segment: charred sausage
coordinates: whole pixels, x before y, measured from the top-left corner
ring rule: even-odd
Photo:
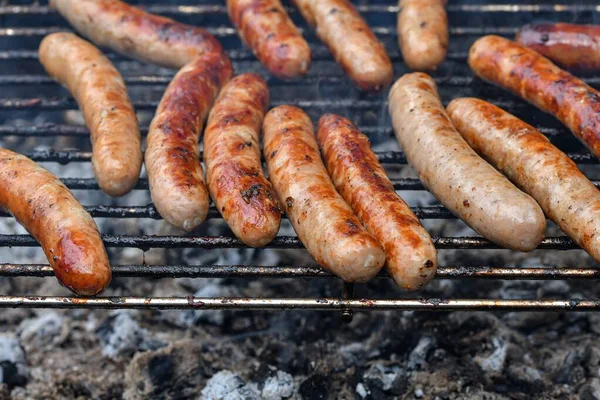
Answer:
[[[437,267],[437,253],[431,238],[409,207],[395,191],[377,157],[371,150],[368,138],[364,135],[347,119],[333,114],[325,114],[319,121],[317,138],[329,173],[337,190],[352,208],[365,225],[367,229],[383,246],[386,256],[386,266],[389,273],[402,289],[415,290],[426,284],[434,277]]]
[[[516,250],[525,251],[533,250],[542,240],[545,228],[545,218],[538,204],[529,196],[518,189],[502,175],[478,156],[468,145],[452,125],[441,103],[434,80],[424,73],[405,74],[392,87],[389,97],[389,109],[394,130],[410,164],[415,170],[426,188],[453,213],[484,237],[501,246]]]
[[[124,82],[120,74],[112,64],[98,49],[88,42],[71,33],[56,33],[47,36],[40,45],[39,57],[48,74],[71,92],[83,113],[87,125],[90,131],[93,151],[92,162],[95,175],[102,190],[111,196],[120,196],[129,192],[138,181],[142,163],[141,138],[137,119]]]
[[[336,191],[323,164],[315,138],[313,125],[309,117],[299,108],[284,105],[272,109],[266,116],[263,124],[264,150],[270,179],[287,214],[298,236],[310,254],[325,268],[348,282],[364,282],[375,276],[384,264],[385,254],[379,243],[366,231],[350,207]]]
[[[212,104],[220,89],[232,76],[232,67],[230,62],[217,53],[209,53],[198,58],[181,69],[175,76],[165,92],[150,126],[147,141],[145,160],[151,196],[160,215],[171,224],[190,232],[206,218],[209,204],[209,196],[204,179],[204,173],[200,162],[198,142],[203,125]]]
[[[111,271],[106,251],[96,225],[94,221],[63,183],[55,176],[26,157],[5,149],[0,149],[0,207],[13,215],[16,219],[40,244],[60,283],[75,293],[81,295],[94,295],[102,291],[111,281]]]
[[[436,70],[443,62],[446,56],[449,38],[447,16],[445,8],[446,0],[400,0],[397,26],[398,32],[398,41],[404,61],[410,69],[421,71]]]
[[[242,39],[251,49],[265,67],[276,76],[283,78],[294,78],[306,74],[311,61],[311,52],[308,44],[304,39],[290,18],[279,0],[227,0],[228,13],[233,24],[237,29]]]
[[[592,25],[581,25],[562,23],[548,24],[526,25],[517,33],[516,41],[550,59],[563,68],[576,71],[595,71],[600,70],[600,26]]]
[[[215,52],[222,52],[222,48],[219,42],[209,33],[203,29],[179,23],[171,19],[147,13],[119,0],[50,0],[50,6],[56,9],[81,34],[99,46],[110,48],[122,54],[142,61],[159,65],[165,67],[179,69],[200,55]]]
[[[253,247],[266,246],[276,235],[280,227],[281,213],[272,184],[265,178],[262,168],[259,135],[269,99],[267,83],[257,74],[243,74],[234,78],[223,88],[210,113],[204,135],[204,155],[209,191],[216,206],[236,236],[246,244]]]
[[[555,65],[549,60],[535,52],[509,40],[498,36],[487,36],[477,40],[470,49],[469,58],[469,66],[479,77],[513,92],[542,110],[555,116],[572,131],[574,135],[586,145],[596,156],[600,158],[600,92]]]
[[[377,91],[389,85],[393,78],[393,68],[389,57],[383,45],[377,38],[352,4],[346,0],[293,0],[308,23],[316,29],[317,36],[327,45],[333,56],[357,87],[366,91]]]
[[[449,115],[457,129],[472,148],[487,159],[540,204],[546,215],[596,260],[600,262],[600,218],[598,214],[600,207],[600,191],[581,172],[570,158],[550,143],[548,139],[535,128],[501,109],[482,100],[471,98],[453,100],[447,107]]]

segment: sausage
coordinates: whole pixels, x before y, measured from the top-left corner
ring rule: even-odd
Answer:
[[[352,4],[346,0],[293,0],[303,16],[309,24],[315,27],[317,36],[326,44],[335,59],[357,87],[366,91],[377,91],[389,85],[393,78],[393,69],[391,61],[383,45],[377,38]]]
[[[398,32],[398,41],[404,61],[410,69],[421,71],[436,70],[443,62],[446,57],[449,39],[447,14],[445,8],[446,0],[400,0],[397,26]]]
[[[125,84],[120,74],[108,59],[93,45],[71,33],[55,33],[44,38],[39,49],[39,58],[49,75],[70,91],[79,105],[91,134],[92,150],[92,163],[95,175],[102,190],[111,196],[121,196],[132,190],[138,180],[142,164],[142,152],[140,131],[134,109],[129,98]]]
[[[415,290],[426,284],[434,277],[437,267],[437,253],[431,238],[409,207],[395,191],[377,157],[371,150],[368,138],[357,129],[348,119],[332,114],[326,114],[320,118],[318,126],[318,141],[329,173],[337,190],[351,207],[365,225],[367,230],[382,244],[386,254],[386,266],[389,273],[402,289]]]
[[[524,25],[517,34],[516,41],[524,46],[529,48],[550,59],[558,65],[569,70],[580,71],[600,71],[600,26],[592,25],[581,25],[562,23],[550,24]]]
[[[207,182],[211,196],[217,208],[236,236],[246,244],[253,247],[261,247],[271,242],[279,230],[281,215],[275,192],[270,182],[265,178],[262,168],[259,141],[259,134],[269,101],[269,91],[266,83],[258,74],[243,74],[234,78],[223,88],[210,113],[204,135],[204,160],[207,172]]]
[[[415,170],[426,188],[455,215],[484,237],[500,246],[515,250],[526,251],[533,250],[542,240],[546,222],[542,211],[537,203],[528,195],[520,191],[505,177],[478,156],[468,145],[456,130],[449,119],[441,103],[434,80],[424,73],[405,74],[392,87],[389,97],[389,109],[394,130],[410,164]]]
[[[193,60],[200,55],[215,52],[223,52],[222,48],[218,40],[205,30],[200,28],[179,23],[171,19],[147,13],[122,1],[116,0],[50,0],[50,6],[58,11],[77,31],[100,47],[108,47],[126,56],[165,67],[179,69]]]
[[[385,263],[385,254],[380,244],[364,228],[350,207],[336,191],[323,164],[315,138],[313,125],[309,117],[300,108],[284,105],[275,108],[268,112],[263,123],[264,149],[269,176],[277,193],[280,203],[285,210],[299,238],[318,263],[347,282],[364,282],[376,275]]]
[[[310,48],[290,18],[279,0],[227,0],[228,13],[233,24],[237,29],[242,39],[251,49],[265,67],[276,76],[282,78],[295,78],[306,74],[311,61],[311,53]]]
[[[600,219],[597,214],[600,209],[600,192],[581,172],[570,158],[550,143],[548,139],[535,128],[492,104],[473,98],[465,98],[452,101],[447,108],[448,113],[457,129],[473,149],[485,157],[521,188],[528,193],[540,204],[546,215],[596,260],[600,262]]]
[[[198,142],[203,125],[212,104],[220,89],[232,76],[232,67],[230,61],[217,53],[209,53],[199,57],[193,62],[182,68],[175,76],[163,95],[149,129],[145,160],[151,197],[160,215],[171,224],[186,231],[191,231],[206,218],[209,204],[209,196],[204,179],[204,173],[200,162]]]
[[[63,183],[57,177],[28,158],[5,149],[0,149],[0,207],[13,215],[16,219],[40,244],[60,283],[75,293],[81,295],[94,295],[100,292],[111,282],[111,271],[106,251],[96,225],[94,221]]]
[[[472,70],[481,78],[511,91],[542,110],[555,116],[572,131],[574,135],[586,145],[596,156],[600,158],[600,92],[555,65],[549,60],[535,52],[509,40],[496,36],[487,36],[477,40],[470,49],[468,62]]]

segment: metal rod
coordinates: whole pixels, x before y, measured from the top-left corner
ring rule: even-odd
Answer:
[[[145,250],[153,248],[201,248],[205,249],[228,248],[248,248],[238,238],[223,236],[162,236],[140,235],[101,235],[107,247],[117,248],[130,247]],[[437,249],[475,249],[479,250],[492,249],[502,249],[498,246],[481,237],[431,237]],[[545,238],[536,249],[572,250],[580,249],[571,239],[565,236]],[[31,247],[37,246],[35,239],[28,235],[0,235],[0,246]],[[278,236],[264,248],[283,249],[300,249],[304,246],[297,237],[291,236]]]
[[[553,299],[543,300],[506,300],[484,299],[455,299],[449,300],[436,298],[422,299],[354,299],[348,300],[329,298],[314,299],[296,298],[203,298],[191,296],[187,297],[99,297],[95,298],[36,296],[0,296],[0,308],[51,308],[74,309],[78,308],[95,309],[191,309],[222,310],[226,309],[269,310],[301,309],[314,310],[407,310],[430,311],[455,311],[464,310],[475,311],[498,310],[539,311],[600,311],[600,300],[557,300]]]
[[[267,278],[334,278],[334,275],[318,266],[263,266],[241,265],[142,265],[112,265],[113,277],[160,278]],[[446,266],[438,268],[435,279],[478,279],[501,280],[600,280],[600,268],[511,268],[487,266]],[[44,264],[0,264],[0,276],[11,277],[48,277],[55,276],[51,266]],[[389,279],[389,274],[384,270],[376,277],[382,279]]]

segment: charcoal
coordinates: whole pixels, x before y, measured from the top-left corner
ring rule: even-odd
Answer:
[[[28,379],[28,370],[26,363],[25,354],[16,336],[9,334],[0,334],[0,383],[4,383],[10,388],[17,386],[21,386],[25,385]]]
[[[202,393],[199,400],[259,400],[259,395],[238,375],[228,370],[224,370],[219,372],[209,379],[202,391]]]

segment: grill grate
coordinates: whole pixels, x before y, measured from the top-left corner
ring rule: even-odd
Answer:
[[[77,109],[76,102],[45,75],[37,60],[37,45],[45,34],[70,29],[62,19],[44,4],[0,5],[0,64],[4,73],[0,75],[0,139],[27,140],[45,140],[51,137],[79,139],[85,144],[89,134],[86,128],[56,120],[56,114]],[[385,95],[371,96],[356,92],[332,60],[328,51],[306,27],[295,10],[289,9],[293,19],[303,28],[313,50],[313,65],[307,77],[295,82],[286,82],[267,75],[249,51],[243,47],[227,20],[226,7],[211,0],[179,5],[151,4],[154,0],[136,1],[146,10],[205,27],[220,39],[233,61],[237,72],[258,71],[266,78],[273,93],[271,105],[293,103],[307,110],[314,119],[324,112],[340,112],[358,122],[361,130],[377,142],[394,136],[387,116]],[[555,121],[500,90],[492,88],[473,78],[466,65],[467,50],[476,37],[486,34],[512,36],[521,24],[540,19],[587,23],[598,22],[600,7],[594,4],[553,4],[549,1],[526,4],[492,4],[462,0],[457,0],[448,6],[451,29],[451,42],[447,62],[435,77],[445,102],[454,97],[469,95],[490,99],[496,104],[526,119],[563,148],[575,162],[594,169],[598,162]],[[562,310],[584,311],[600,310],[600,300],[590,299],[575,300],[415,299],[352,299],[352,285],[345,285],[339,298],[262,298],[258,299],[177,297],[173,298],[113,297],[87,299],[72,297],[0,296],[0,307],[78,308],[235,309],[308,309],[348,311],[352,309],[439,310]],[[315,266],[191,265],[113,265],[114,277],[161,278],[317,278],[336,279],[328,272]],[[581,279],[594,280],[600,279],[600,268],[546,268],[538,266],[511,268],[488,265],[472,266],[440,266],[436,279],[541,280]],[[153,112],[174,71],[153,69],[109,52],[109,56],[123,72],[139,112]],[[239,240],[226,236],[182,236],[102,235],[107,248],[188,248],[211,249],[245,247]],[[364,1],[357,1],[358,7],[385,45],[394,63],[396,76],[407,71],[396,45],[395,21],[398,8],[395,0]],[[86,206],[87,210],[96,218],[134,218],[161,219],[153,205],[128,206],[111,204]],[[79,149],[25,150],[26,155],[39,162],[63,164],[90,162],[91,152]],[[433,238],[438,249],[482,250],[499,248],[481,237],[440,237]],[[0,264],[0,277],[52,277],[54,272],[47,264]],[[443,206],[412,207],[420,219],[456,219]],[[0,235],[0,247],[33,247],[38,245],[29,235]],[[569,250],[577,248],[568,237],[547,237],[538,248],[545,250]],[[404,154],[398,151],[378,151],[379,160],[389,169],[407,163]],[[75,190],[96,191],[99,187],[94,179],[63,177],[64,184]],[[295,236],[279,236],[266,248],[275,249],[301,249],[302,245]],[[393,177],[392,181],[396,190],[423,191],[423,187],[417,179]],[[594,86],[600,84],[600,76],[587,76],[586,81]],[[148,191],[148,181],[142,178],[135,189]],[[16,124],[8,122],[17,114],[29,122]],[[221,219],[214,207],[209,210],[209,220]],[[297,95],[305,87],[309,88],[300,99]],[[378,278],[390,279],[384,271]]]

